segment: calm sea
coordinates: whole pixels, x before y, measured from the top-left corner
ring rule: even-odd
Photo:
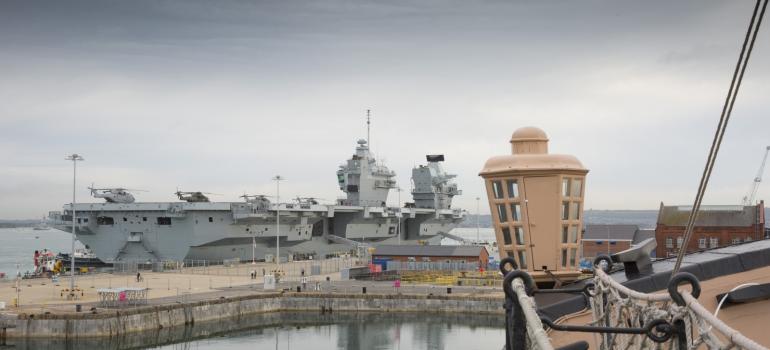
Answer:
[[[337,312],[329,314],[311,313],[292,313],[288,312],[251,315],[214,322],[198,322],[189,326],[164,328],[160,330],[128,334],[119,338],[32,339],[12,340],[10,345],[19,350],[46,349],[52,350],[79,349],[225,349],[237,350],[258,349],[334,350],[351,349],[393,350],[402,349],[501,349],[505,341],[504,319],[503,315],[459,315],[428,313],[415,314],[405,313],[355,313]]]
[[[33,258],[35,250],[49,249],[55,252],[67,252],[71,250],[71,234],[66,233],[55,229],[36,231],[31,228],[4,228],[0,229],[0,272],[5,272],[9,278],[15,276],[17,269],[17,263],[19,266],[19,270],[22,274],[26,271],[31,271],[34,269]],[[82,248],[81,244],[77,241],[76,248]]]

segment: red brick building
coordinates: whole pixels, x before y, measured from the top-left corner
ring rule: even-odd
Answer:
[[[701,206],[695,225],[692,236],[686,248],[688,253],[708,249],[737,244],[765,238],[765,225],[764,202],[760,201],[756,206]],[[661,203],[659,211],[655,235],[657,242],[656,255],[660,258],[675,256],[682,247],[686,226],[692,206],[665,206]]]

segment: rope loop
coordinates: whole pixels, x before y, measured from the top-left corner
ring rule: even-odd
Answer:
[[[594,267],[597,268],[601,268],[605,273],[609,273],[611,269],[612,265],[612,261],[610,257],[604,254],[599,254],[594,260]],[[607,265],[602,265],[600,261],[605,261]]]
[[[508,274],[510,272],[516,270],[518,270],[518,266],[514,259],[511,257],[507,257],[505,258],[504,258],[500,261],[499,268],[501,272],[504,276]],[[506,269],[507,264],[513,267],[509,270]]]
[[[535,283],[531,276],[527,273],[523,271],[519,270],[515,270],[508,273],[505,277],[503,283],[503,287],[505,294],[507,298],[517,298],[512,286],[513,279],[521,279],[524,286],[527,296],[532,296],[536,287]]]
[[[692,288],[691,295],[696,298],[700,296],[701,288],[699,282],[696,276],[688,272],[679,272],[672,277],[668,284],[668,291],[671,298],[677,305],[681,306],[685,306],[686,302],[678,290],[679,286],[686,282],[690,284]]]

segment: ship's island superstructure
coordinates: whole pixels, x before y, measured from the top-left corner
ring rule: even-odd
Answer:
[[[412,174],[413,203],[406,203],[402,208],[388,207],[386,201],[390,190],[396,188],[395,173],[376,161],[370,151],[366,140],[359,140],[356,152],[337,172],[338,185],[347,195],[333,204],[320,204],[313,198],[300,199],[293,203],[274,203],[266,196],[243,196],[244,202],[210,202],[203,192],[177,192],[180,202],[135,202],[123,188],[108,193],[104,203],[76,203],[76,237],[105,262],[124,261],[151,261],[195,259],[213,260],[236,259],[249,261],[253,258],[271,260],[276,252],[277,212],[280,216],[280,253],[282,258],[291,257],[297,259],[312,257],[319,258],[349,252],[365,246],[381,244],[436,244],[464,219],[465,211],[451,207],[452,197],[461,193],[452,179],[456,176],[445,173],[441,165],[444,155],[428,155],[426,164],[414,168]],[[56,229],[72,232],[72,204],[66,204],[62,212],[51,212],[49,216]]]

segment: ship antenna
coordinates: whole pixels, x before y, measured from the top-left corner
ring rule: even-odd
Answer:
[[[368,109],[366,110],[367,118],[367,145],[371,150],[370,133],[370,110]]]

